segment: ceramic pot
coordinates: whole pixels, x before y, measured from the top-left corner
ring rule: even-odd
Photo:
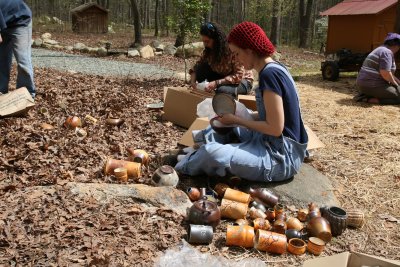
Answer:
[[[265,219],[266,218],[266,214],[262,211],[254,207],[251,207],[249,211],[250,218],[254,220],[254,219],[259,218]]]
[[[216,203],[209,201],[205,199],[201,199],[193,203],[192,207],[189,209],[187,218],[190,223],[198,225],[209,225],[213,227],[215,230],[216,226],[220,223],[221,214],[219,209]]]
[[[257,229],[265,230],[269,230],[271,229],[271,225],[269,221],[265,219],[261,218],[257,218],[253,220],[253,221],[254,230],[259,230]]]
[[[82,127],[82,123],[80,118],[76,116],[69,116],[64,123],[64,126],[67,128],[71,129],[75,129],[77,127]]]
[[[267,217],[267,221],[268,219],[271,223],[272,222],[275,220],[275,210],[272,208],[268,208],[266,212]]]
[[[286,222],[287,226],[287,229],[294,229],[298,231],[301,231],[304,227],[304,226],[297,218],[291,217],[289,218],[288,218]]]
[[[86,115],[84,119],[86,123],[87,122],[94,124],[98,123],[97,122],[97,119],[93,117],[90,115]]]
[[[331,228],[331,232],[333,236],[336,236],[341,235],[346,228],[347,226],[347,215],[346,211],[338,207],[333,206],[323,210],[322,215],[330,224]]]
[[[301,255],[305,253],[306,249],[306,243],[301,239],[295,238],[293,238],[289,240],[287,248],[288,252],[289,252],[294,255]]]
[[[256,233],[254,241],[254,248],[255,248],[261,251],[266,251],[272,253],[278,254],[282,254],[286,251],[287,243],[287,239],[285,235],[268,231],[258,229]]]
[[[230,187],[235,188],[236,188],[240,185],[241,181],[241,178],[237,176],[233,176],[229,178],[229,183]]]
[[[230,200],[247,204],[249,204],[250,200],[250,195],[240,191],[229,188],[227,188],[224,195],[224,199],[226,199]]]
[[[317,256],[321,254],[325,248],[325,242],[319,238],[315,237],[310,237],[307,244],[307,251]]]
[[[188,228],[188,243],[193,244],[209,244],[212,242],[213,236],[213,229],[211,226],[205,225],[198,225],[190,224]]]
[[[363,212],[359,210],[350,210],[348,211],[347,212],[347,226],[351,227],[358,228],[362,227],[365,221]]]
[[[226,191],[229,187],[227,184],[222,183],[218,183],[214,188],[215,192],[217,193],[219,198],[223,198]]]
[[[273,224],[273,231],[277,233],[283,234],[284,235],[287,229],[287,226],[285,221],[281,219],[276,219],[274,223]]]
[[[128,176],[127,169],[122,167],[120,168],[118,168],[114,169],[114,174],[117,179],[123,182],[127,182],[128,180]]]
[[[249,224],[247,220],[245,219],[238,219],[232,224],[237,226],[240,225],[238,226],[243,225],[247,225]]]
[[[186,192],[188,196],[191,201],[196,201],[200,199],[201,195],[200,196],[200,191],[195,187],[190,187],[188,188],[187,188]]]
[[[221,123],[215,119],[217,119],[217,117],[215,117],[210,120],[210,122],[211,128],[217,133],[221,135],[225,135],[231,132],[235,128],[233,127],[225,126],[221,126]]]
[[[221,205],[220,210],[221,208],[221,216],[227,218],[234,219],[238,219],[245,218],[248,210],[248,205],[244,203],[238,202],[233,201],[225,199],[222,199]]]
[[[254,188],[250,187],[249,192],[249,193],[252,197],[252,198],[260,200],[264,205],[269,207],[273,207],[278,204],[279,198],[279,197],[270,191],[265,188]]]
[[[249,248],[253,247],[254,243],[254,228],[250,226],[246,225],[242,225],[238,226],[229,225],[227,226],[226,239],[226,245],[229,246],[239,246],[247,248]]]
[[[152,176],[151,180],[154,186],[169,186],[176,187],[179,181],[179,177],[174,168],[168,165],[163,165],[156,170]]]
[[[125,120],[124,119],[114,118],[110,118],[106,119],[106,124],[110,126],[115,126],[120,127],[124,124]]]
[[[274,207],[275,214],[275,218],[277,218],[277,217],[281,215],[279,214],[283,214],[285,210],[284,211],[284,206],[281,204],[276,204]],[[286,218],[285,219],[286,221]]]
[[[309,209],[300,209],[298,212],[297,217],[301,222],[305,222],[307,220],[308,210]]]
[[[294,229],[289,229],[285,231],[285,234],[288,240],[289,240],[293,238],[297,238],[302,239],[302,235],[301,232],[298,231]]]
[[[324,242],[328,242],[330,241],[332,237],[330,224],[329,223],[325,218],[321,217],[314,217],[308,222],[307,226],[307,230],[309,234],[309,236],[321,238]]]
[[[275,212],[275,220],[282,220],[286,222],[287,218],[286,213],[280,213],[276,214]]]
[[[114,170],[118,168],[122,167],[127,169],[128,177],[137,178],[141,176],[141,164],[139,163],[121,160],[111,159],[113,158],[108,158],[105,164],[104,171],[105,174],[108,175],[113,174]]]
[[[316,205],[316,204],[312,202],[312,203],[309,204],[308,212],[307,217],[307,221],[310,221],[312,218],[317,217],[321,217],[321,213],[320,210]]]
[[[127,152],[128,152],[129,156],[128,158],[134,162],[137,162],[142,164],[147,167],[150,162],[150,158],[147,152],[143,150],[139,149],[127,148]]]
[[[254,207],[264,212],[265,213],[267,209],[266,208],[262,203],[260,203],[258,199],[253,200],[250,204],[251,207]]]

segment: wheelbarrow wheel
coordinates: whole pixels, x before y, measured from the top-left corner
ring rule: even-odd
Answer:
[[[324,63],[322,70],[322,75],[324,80],[335,81],[339,78],[339,67],[336,61],[328,61]]]

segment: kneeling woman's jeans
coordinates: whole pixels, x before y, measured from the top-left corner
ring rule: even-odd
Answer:
[[[12,55],[14,54],[17,64],[17,79],[16,84],[17,88],[23,87],[27,88],[32,97],[35,97],[36,92],[34,84],[33,71],[31,59],[32,22],[27,26],[18,26],[5,29],[1,32],[1,34],[3,41],[0,45],[0,92],[4,94],[8,92],[10,76],[12,64]]]

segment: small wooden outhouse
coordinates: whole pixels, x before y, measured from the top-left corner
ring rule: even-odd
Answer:
[[[72,28],[73,32],[80,33],[108,33],[108,10],[93,2],[84,4],[75,8],[71,10],[72,22]]]

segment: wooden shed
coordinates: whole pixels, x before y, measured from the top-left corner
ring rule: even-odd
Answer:
[[[108,10],[95,3],[91,2],[91,3],[84,4],[75,8],[71,10],[72,22],[72,28],[73,32],[80,33],[108,33]]]
[[[343,48],[349,49],[355,53],[367,53],[383,43],[384,39],[388,32],[393,32],[396,18],[396,10],[397,0],[345,0],[320,14],[328,16],[328,28],[326,48],[326,54],[332,54]]]

